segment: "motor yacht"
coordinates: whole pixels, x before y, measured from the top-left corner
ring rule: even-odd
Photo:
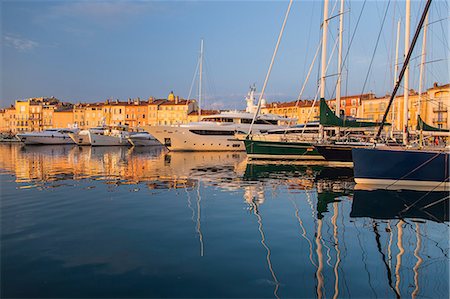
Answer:
[[[239,140],[234,137],[235,133],[245,134],[250,128],[254,114],[246,112],[222,112],[222,113],[203,117],[201,122],[194,122],[187,124],[159,126],[146,126],[145,129],[171,151],[241,151],[245,150],[244,144]],[[258,117],[255,122],[252,129],[253,132],[263,132],[272,129],[280,128],[283,123],[287,123],[290,120],[276,115],[263,114]]]
[[[115,126],[108,126],[106,129],[98,131],[98,132],[91,130],[88,131],[88,135],[91,146],[117,146],[130,145],[130,144],[127,138],[130,134],[128,126],[120,125]]]
[[[137,133],[133,133],[129,136],[127,138],[131,145],[136,146],[157,146],[162,144],[157,140],[157,139],[147,132],[135,132]]]
[[[69,133],[69,137],[73,140],[75,144],[80,145],[89,145],[91,144],[89,138],[89,131],[102,134],[101,133],[108,128],[105,126],[99,126],[101,127],[96,127],[88,129],[82,130],[78,132]]]
[[[38,145],[38,144],[42,145],[63,144],[73,144],[74,142],[69,136],[70,133],[74,133],[78,132],[78,129],[71,129],[63,128],[61,129],[49,129],[39,132],[22,133],[18,133],[16,136],[21,142],[27,145],[34,144]]]
[[[235,138],[235,133],[244,134],[249,131],[254,117],[254,111],[256,107],[254,104],[254,96],[255,88],[252,87],[246,98],[247,108],[245,112],[241,111],[229,111],[203,117],[200,122],[192,122],[187,124],[169,125],[145,126],[145,130],[148,132],[171,151],[244,151],[245,147],[243,142]],[[288,125],[293,120],[273,114],[261,114],[256,118],[252,127],[252,132],[259,133],[281,128]]]

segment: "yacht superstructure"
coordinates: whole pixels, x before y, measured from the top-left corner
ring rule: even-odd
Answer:
[[[106,126],[102,126],[100,127],[96,127],[84,130],[82,130],[78,132],[68,133],[69,137],[73,140],[75,144],[80,145],[89,145],[91,144],[89,138],[89,131],[90,131],[101,134],[105,130],[108,128]]]
[[[97,132],[90,130],[88,131],[89,141],[92,146],[109,146],[126,145],[130,145],[130,144],[127,138],[132,134],[129,131],[128,126],[117,126],[112,126],[108,127],[104,130]]]
[[[62,128],[58,129],[48,129],[40,132],[20,133],[15,136],[22,142],[27,145],[32,144],[40,145],[61,144],[74,144],[73,140],[69,137],[69,133],[74,133],[78,132],[78,129],[72,129]]]

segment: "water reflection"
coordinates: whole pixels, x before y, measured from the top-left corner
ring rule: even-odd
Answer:
[[[89,281],[114,277],[132,281],[138,291],[131,297],[347,297],[445,297],[448,293],[448,196],[445,192],[370,190],[355,190],[351,169],[309,165],[248,162],[244,153],[169,153],[162,147],[135,148],[115,147],[35,146],[1,145],[0,150],[0,170],[3,177],[14,182],[2,182],[3,186],[15,186],[6,190],[8,200],[2,199],[2,239],[8,247],[1,255],[7,263],[2,273],[8,282],[7,295],[22,294],[29,297],[36,293],[18,292],[21,286],[39,278],[41,268],[34,272],[33,261],[46,259],[45,267],[53,269],[55,277],[45,277],[45,283],[56,284],[63,269],[78,269],[88,266],[82,274],[84,278],[74,275],[82,290],[89,290]],[[116,294],[118,285],[97,286],[94,293],[109,298]],[[26,279],[14,271],[18,261],[24,261],[21,273],[38,273]],[[47,290],[48,297],[59,297],[69,291],[62,286],[61,291]],[[92,293],[79,291],[72,294],[79,297],[90,297]],[[59,201],[69,191],[74,193],[67,202]],[[114,192],[106,198],[104,189]],[[40,196],[46,199],[39,202],[32,200]],[[89,246],[80,245],[89,239]],[[55,191],[52,197],[47,190]]]

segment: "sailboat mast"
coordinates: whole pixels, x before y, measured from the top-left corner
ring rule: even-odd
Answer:
[[[322,45],[321,64],[321,68],[320,89],[321,87],[320,94],[320,98],[325,98],[325,81],[327,62],[327,42],[328,20],[328,0],[324,0],[323,24],[322,27]]]
[[[413,50],[418,38],[421,29],[424,23],[426,14],[427,14],[431,4],[432,0],[427,0],[425,7],[418,25],[417,27],[411,43],[411,48],[409,49],[404,62],[397,81],[395,85],[392,93],[387,107],[383,116],[381,124],[375,137],[375,140],[379,138],[384,125],[391,106],[397,92],[399,88],[400,83],[401,83],[405,73],[412,54],[412,50]]]
[[[339,39],[338,60],[338,75],[336,91],[336,110],[335,112],[336,116],[340,117],[340,107],[341,91],[342,69],[342,58],[343,36],[343,26],[344,4],[344,0],[341,0],[340,7],[339,31]]]
[[[400,34],[401,22],[399,18],[397,25],[397,32],[396,49],[394,71],[394,87],[397,82],[398,78],[397,79],[398,68],[399,44],[400,38]],[[395,126],[397,130],[400,128],[400,124],[398,123],[401,119],[400,114],[400,106],[397,102],[393,107],[393,111],[392,113],[393,117],[391,129],[393,130]],[[394,120],[395,114],[398,113],[397,118],[397,125],[395,125]],[[397,111],[394,110],[397,105]]]
[[[409,113],[408,109],[409,95],[409,65],[407,65],[405,70],[404,77],[404,91],[403,114],[403,143],[405,146],[408,142],[407,138],[408,122],[408,117]],[[405,29],[405,38],[404,42],[405,52],[405,58],[409,52],[410,42],[410,0],[406,0],[406,6]]]
[[[423,34],[422,46],[421,61],[420,70],[419,81],[419,85],[418,106],[418,116],[422,115],[421,114],[421,100],[424,76],[424,67],[426,59],[426,46],[427,38],[428,18],[428,13],[426,16]]]
[[[203,60],[203,39],[201,39],[200,54],[199,61],[200,59],[199,66],[199,106],[198,112],[199,114],[199,122],[201,119],[201,114],[202,96],[202,78]]]
[[[322,29],[322,45],[321,62],[321,66],[320,89],[320,99],[325,98],[325,81],[327,62],[327,42],[328,20],[328,0],[324,0],[323,22]],[[319,142],[323,142],[324,138],[324,130],[323,125],[319,125]]]

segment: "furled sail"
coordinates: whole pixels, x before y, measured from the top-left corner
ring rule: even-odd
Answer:
[[[427,124],[423,121],[420,115],[418,117],[418,121],[416,129],[419,130],[427,131],[440,132],[450,132],[450,130],[449,129],[437,128]]]
[[[377,122],[366,122],[353,120],[343,119],[336,116],[334,112],[330,109],[323,97],[320,101],[320,124],[324,126],[347,127],[373,127],[380,126],[381,123]]]

